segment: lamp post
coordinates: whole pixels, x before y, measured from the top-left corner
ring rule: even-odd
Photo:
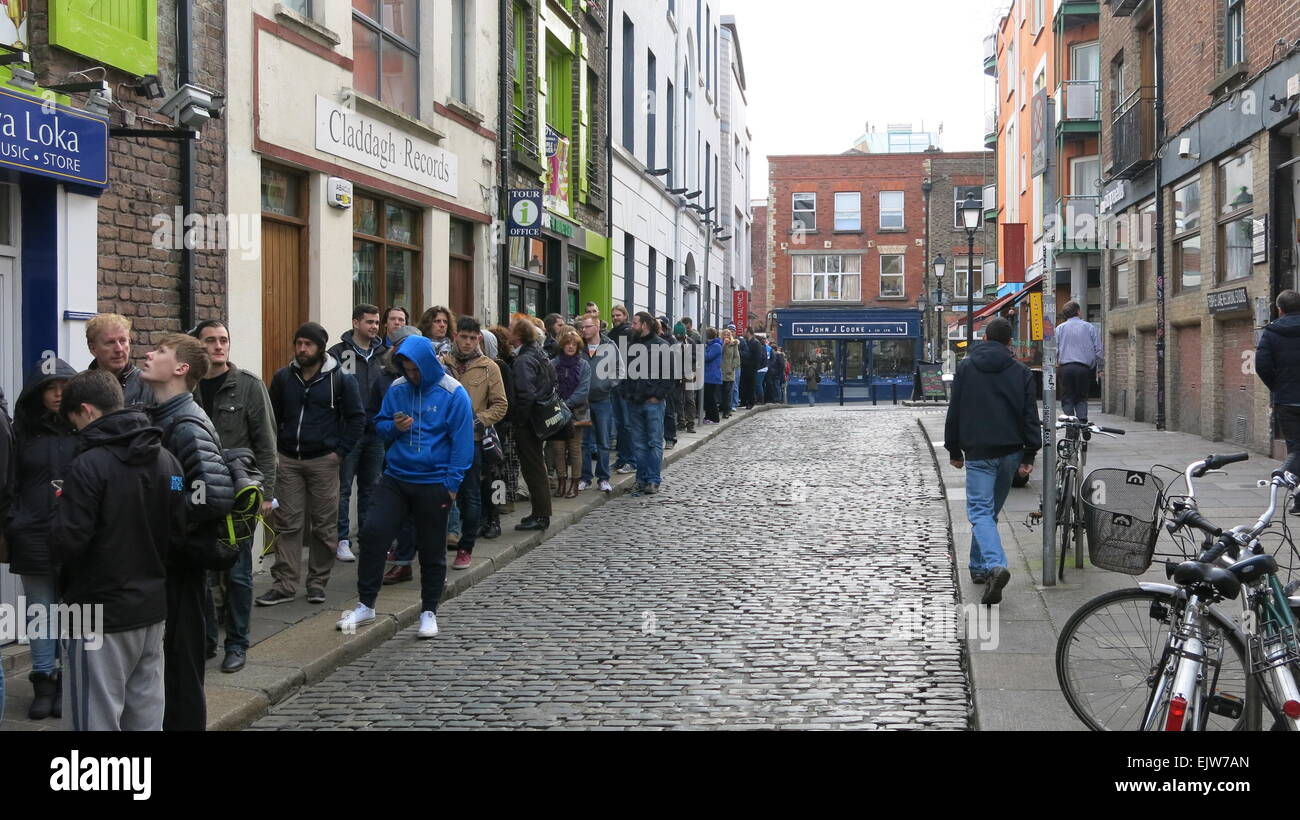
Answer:
[[[982,205],[968,195],[961,208],[961,214],[968,241],[968,267],[967,330],[966,337],[968,354],[973,343],[973,291],[974,275],[973,260],[974,238],[982,216]]]
[[[942,307],[943,301],[943,277],[946,270],[946,260],[940,252],[934,259],[933,266],[936,282],[935,304]],[[942,313],[937,313],[935,318],[936,332],[936,357],[942,364],[944,351],[943,336],[944,330]]]
[[[926,295],[924,289],[917,299],[917,306],[918,312],[922,321],[922,330],[923,350],[925,353],[924,359],[928,360],[932,359],[931,341],[928,332],[929,313],[928,312],[929,303]]]

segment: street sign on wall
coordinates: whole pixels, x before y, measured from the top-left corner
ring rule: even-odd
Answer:
[[[741,290],[733,291],[733,305],[732,314],[737,333],[742,334],[748,329],[749,299],[750,295],[747,291]]]
[[[1043,305],[1043,295],[1041,291],[1036,291],[1029,294],[1030,328],[1031,341],[1042,341],[1044,336]]]

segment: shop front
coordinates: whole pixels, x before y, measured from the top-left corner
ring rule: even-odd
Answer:
[[[915,309],[809,310],[776,310],[777,344],[784,349],[791,368],[788,394],[790,403],[804,401],[807,373],[814,368],[820,377],[817,401],[890,401],[910,398],[915,366],[921,355],[921,315]]]
[[[540,317],[552,312],[561,314],[567,321],[584,312],[587,300],[602,306],[602,314],[606,313],[610,297],[610,280],[607,263],[609,244],[605,237],[548,211],[543,218],[541,237],[511,237],[510,242],[510,269],[507,290],[508,315],[523,314]]]

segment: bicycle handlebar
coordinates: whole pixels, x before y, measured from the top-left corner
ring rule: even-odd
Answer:
[[[1219,469],[1229,464],[1241,462],[1249,460],[1250,454],[1246,452],[1232,454],[1218,455],[1210,455],[1196,465],[1196,469],[1192,470],[1192,476],[1197,478],[1202,477],[1209,471]]]

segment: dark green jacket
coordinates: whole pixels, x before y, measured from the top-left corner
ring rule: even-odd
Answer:
[[[267,389],[261,379],[250,372],[241,370],[231,362],[226,380],[216,395],[214,408],[210,416],[219,436],[222,449],[248,448],[253,452],[258,469],[263,473],[265,498],[269,500],[274,497],[277,459],[276,438],[276,426]],[[197,388],[194,392],[195,402],[202,403],[201,391]]]

